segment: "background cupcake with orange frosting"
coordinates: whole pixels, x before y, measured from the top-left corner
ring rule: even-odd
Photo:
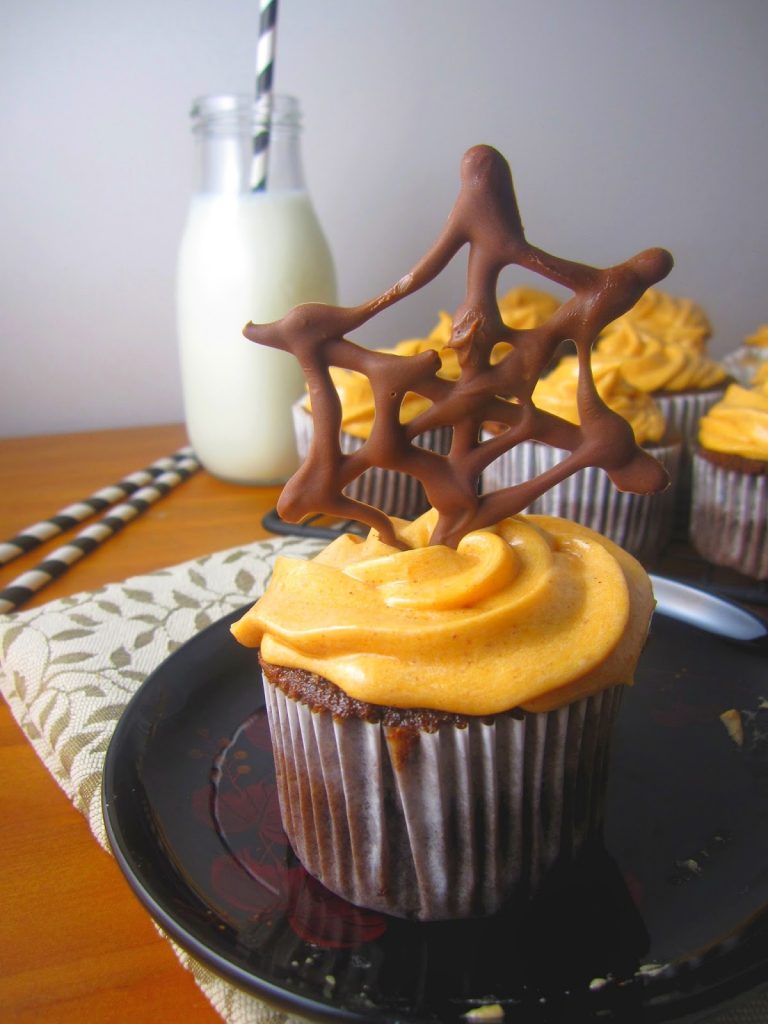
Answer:
[[[599,357],[620,367],[622,374],[629,383],[652,396],[663,411],[668,430],[681,436],[687,444],[695,443],[699,419],[721,396],[728,382],[728,373],[720,364],[708,357],[704,347],[700,332],[686,334],[680,331],[667,336],[629,316],[624,316],[610,324],[598,339],[595,351]],[[677,337],[675,341],[665,340],[668,336]],[[681,344],[680,337],[688,339]]]
[[[374,505],[389,515],[412,520],[430,507],[419,479],[401,472],[374,467],[350,483],[344,492],[352,498]],[[368,378],[357,372],[331,367],[330,373],[341,402],[342,412],[340,443],[343,453],[349,453],[362,447],[370,435],[375,411],[373,393]],[[550,293],[530,287],[521,286],[508,291],[498,302],[503,321],[512,329],[529,329],[544,323],[560,304]],[[441,359],[440,377],[451,380],[459,379],[460,369],[456,351],[448,346],[452,335],[452,316],[441,310],[437,323],[427,337],[403,340],[393,347],[378,350],[399,356],[411,356],[426,350],[438,351]],[[313,436],[313,424],[309,399],[305,396],[293,406],[294,431],[300,460],[306,459]],[[451,428],[439,428],[423,432],[415,441],[419,446],[446,455],[453,439]],[[429,400],[409,392],[405,397],[400,410],[400,422],[407,423],[429,407]],[[501,358],[508,346],[500,345],[494,357]]]
[[[672,482],[666,490],[646,497],[619,491],[602,470],[592,466],[580,470],[547,491],[525,511],[532,513],[563,517],[583,524],[603,534],[644,562],[652,562],[671,535],[682,444],[680,438],[669,433],[661,408],[646,392],[630,384],[612,360],[605,361],[595,355],[591,364],[597,392],[606,404],[631,424],[637,442],[665,466]],[[527,441],[517,445],[490,465],[483,474],[483,489],[491,491],[540,475],[564,459],[569,453],[535,441]],[[532,394],[534,406],[578,424],[577,392],[579,371],[577,358],[569,356],[563,359],[549,375],[538,382]]]
[[[752,387],[731,384],[722,399],[702,418],[699,431],[699,444],[693,456],[693,483],[690,528],[691,541],[700,554],[710,562],[733,569],[755,579],[768,579],[768,363],[757,374]]]
[[[663,342],[675,344],[701,353],[705,351],[712,332],[710,320],[701,305],[688,298],[674,295],[659,289],[652,288],[646,291],[631,310],[614,322],[618,324],[629,322],[658,336]]]

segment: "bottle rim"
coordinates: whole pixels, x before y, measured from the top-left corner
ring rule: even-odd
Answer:
[[[212,129],[247,125],[256,130],[279,128],[301,129],[301,112],[298,98],[291,95],[270,93],[257,98],[243,94],[216,94],[199,96],[194,99],[190,112],[193,133]]]

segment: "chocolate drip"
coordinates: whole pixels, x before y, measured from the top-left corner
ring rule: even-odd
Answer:
[[[595,339],[608,323],[631,308],[648,288],[664,278],[672,267],[672,257],[664,249],[648,249],[611,268],[599,269],[552,256],[526,241],[507,161],[490,146],[475,146],[462,158],[460,194],[438,240],[413,269],[385,293],[355,308],[308,304],[298,306],[275,324],[248,324],[243,333],[249,339],[293,354],[300,362],[308,383],[314,422],[314,439],[306,461],[284,488],[277,508],[283,518],[294,523],[317,511],[359,521],[378,530],[385,542],[401,547],[389,518],[378,509],[345,496],[342,489],[371,466],[403,471],[420,479],[439,519],[431,541],[456,546],[463,535],[521,511],[544,491],[589,464],[604,469],[618,489],[649,494],[669,484],[664,467],[635,444],[631,427],[599,398],[591,372],[590,354]],[[431,282],[467,243],[469,248],[466,296],[454,315],[451,345],[457,352],[461,373],[456,382],[439,378],[440,359],[433,350],[407,357],[368,350],[345,338],[382,310]],[[516,264],[572,290],[573,294],[543,325],[516,331],[503,324],[496,297],[498,277],[505,266]],[[516,444],[530,438],[571,452],[560,464],[537,477],[482,496],[477,493],[482,469]],[[341,406],[329,373],[330,365],[360,372],[369,377],[375,400],[375,418],[369,439],[359,450],[345,456],[340,449]],[[578,404],[580,427],[536,408],[530,399],[536,382],[564,340],[574,343],[579,359]],[[422,431],[444,425],[454,429],[450,454],[444,457],[412,443]],[[430,399],[432,406],[405,425],[399,422],[400,404],[409,390]],[[479,441],[484,422],[496,422],[505,428],[489,440]],[[502,341],[512,348],[492,365],[492,351]]]

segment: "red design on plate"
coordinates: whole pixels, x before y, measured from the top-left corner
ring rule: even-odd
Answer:
[[[364,943],[373,941],[383,934],[387,926],[387,920],[382,914],[357,907],[335,895],[302,869],[301,876],[293,879],[291,903],[288,918],[292,928],[304,941],[326,948],[341,949],[354,948]]]
[[[329,891],[297,863],[289,863],[289,847],[282,825],[276,786],[274,782],[268,725],[265,714],[261,711],[241,727],[216,762],[212,785],[196,790],[191,797],[195,816],[208,822],[213,818],[217,831],[230,853],[216,857],[211,864],[211,884],[214,892],[224,903],[261,923],[278,924],[281,915],[300,939],[308,943],[330,949],[351,949],[379,938],[387,929],[387,918],[383,915],[356,907]]]
[[[291,875],[300,869],[291,869],[279,864],[270,864],[253,860],[247,850],[240,850],[236,859],[226,855],[216,857],[211,864],[211,884],[216,895],[233,907],[259,918],[266,917],[286,910],[289,904]]]
[[[216,802],[216,814],[220,830],[227,836],[235,835],[247,832],[259,840],[259,846],[271,847],[275,846],[284,847],[287,842],[282,826],[276,787],[268,783],[256,781],[240,788],[229,786],[222,792],[220,788]]]

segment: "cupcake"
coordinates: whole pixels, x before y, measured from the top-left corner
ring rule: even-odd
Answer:
[[[768,324],[763,324],[752,334],[744,339],[744,344],[724,358],[723,364],[729,374],[740,384],[748,386],[762,375],[768,372]]]
[[[671,536],[682,442],[669,434],[660,406],[646,393],[629,384],[613,361],[604,362],[594,357],[592,365],[593,376],[598,393],[606,404],[630,423],[637,442],[664,465],[670,477],[670,487],[648,497],[618,490],[603,471],[595,467],[581,469],[547,491],[527,508],[526,512],[566,517],[600,532],[645,563],[653,562]],[[517,445],[491,463],[483,473],[483,489],[492,491],[541,474],[567,457],[568,452],[534,441],[526,441]],[[573,356],[564,358],[550,374],[538,382],[532,394],[534,406],[574,423],[579,423],[577,407],[578,360]]]
[[[349,484],[344,492],[350,497],[376,506],[389,515],[411,519],[423,513],[429,506],[423,487],[414,477],[391,469],[372,468]],[[362,447],[370,436],[374,415],[374,400],[369,380],[362,374],[332,366],[329,372],[341,402],[342,412],[340,440],[342,451],[347,454]],[[510,289],[499,301],[499,308],[506,326],[515,329],[532,328],[544,322],[559,306],[559,302],[547,292],[529,286]],[[399,356],[411,356],[427,350],[434,350],[440,354],[441,366],[438,376],[450,380],[458,380],[460,369],[456,351],[449,347],[453,328],[451,315],[441,310],[437,323],[427,337],[403,340],[392,348],[377,350]],[[299,457],[306,458],[313,436],[313,424],[309,399],[305,396],[293,406],[294,429]],[[452,438],[451,429],[439,427],[420,434],[415,443],[440,454],[448,454]],[[430,401],[412,392],[405,395],[400,410],[401,423],[409,422],[429,407]],[[509,349],[508,345],[500,344],[494,358],[499,359]]]
[[[245,646],[259,647],[283,821],[290,842],[303,865],[331,891],[360,906],[402,917],[432,920],[492,914],[510,900],[530,898],[554,864],[565,862],[600,831],[611,730],[625,684],[630,684],[654,606],[649,580],[639,563],[607,539],[580,525],[543,516],[516,516],[466,535],[455,550],[429,542],[437,516],[431,511],[414,522],[395,524],[400,548],[386,544],[374,530],[366,539],[343,535],[312,560],[278,558],[268,590],[232,629]]]
[[[337,895],[370,909],[409,918],[436,920],[492,914],[511,901],[526,900],[600,832],[611,733],[622,691],[631,683],[654,605],[649,578],[639,562],[604,536],[563,518],[517,515],[567,467],[490,494],[477,492],[484,460],[521,437],[539,438],[571,451],[574,465],[602,465],[621,488],[646,495],[664,487],[669,478],[660,463],[637,445],[630,425],[581,379],[578,426],[527,402],[536,381],[564,342],[575,346],[586,374],[596,335],[670,272],[673,257],[663,249],[647,249],[610,268],[595,268],[560,259],[526,242],[508,164],[491,146],[475,146],[462,158],[460,194],[434,246],[386,292],[351,308],[307,303],[276,323],[245,326],[248,339],[296,355],[306,372],[315,421],[309,456],[281,493],[277,510],[291,523],[317,512],[354,518],[371,528],[366,539],[344,534],[313,560],[277,559],[266,592],[232,629],[239,642],[259,650],[284,829],[299,859],[311,874]],[[428,284],[467,245],[467,290],[451,321],[449,352],[434,348],[401,358],[358,346],[347,337],[385,308]],[[513,329],[503,320],[495,292],[500,272],[511,263],[571,289],[573,297],[534,328]],[[422,480],[434,508],[410,523],[349,499],[344,492],[351,478],[373,466],[402,470]],[[377,398],[369,444],[348,458],[338,450],[340,402],[327,368],[334,366],[365,373]],[[413,443],[414,433],[447,425],[454,437],[445,457]],[[429,399],[428,408],[404,426],[401,407],[410,391]],[[481,425],[499,421],[511,432],[482,445]],[[449,355],[459,366],[456,380],[448,366]]]
[[[733,569],[755,579],[768,579],[768,371],[760,371],[758,380],[751,389],[732,383],[721,401],[711,408],[700,424],[699,445],[693,456],[693,483],[690,525],[690,539],[699,553],[710,562]]]
[[[685,443],[690,445],[695,443],[699,419],[722,395],[729,379],[724,368],[693,347],[665,341],[661,336],[623,316],[607,327],[600,336],[595,349],[599,357],[620,367],[622,374],[629,383],[651,395],[661,407],[669,432],[680,435]]]

